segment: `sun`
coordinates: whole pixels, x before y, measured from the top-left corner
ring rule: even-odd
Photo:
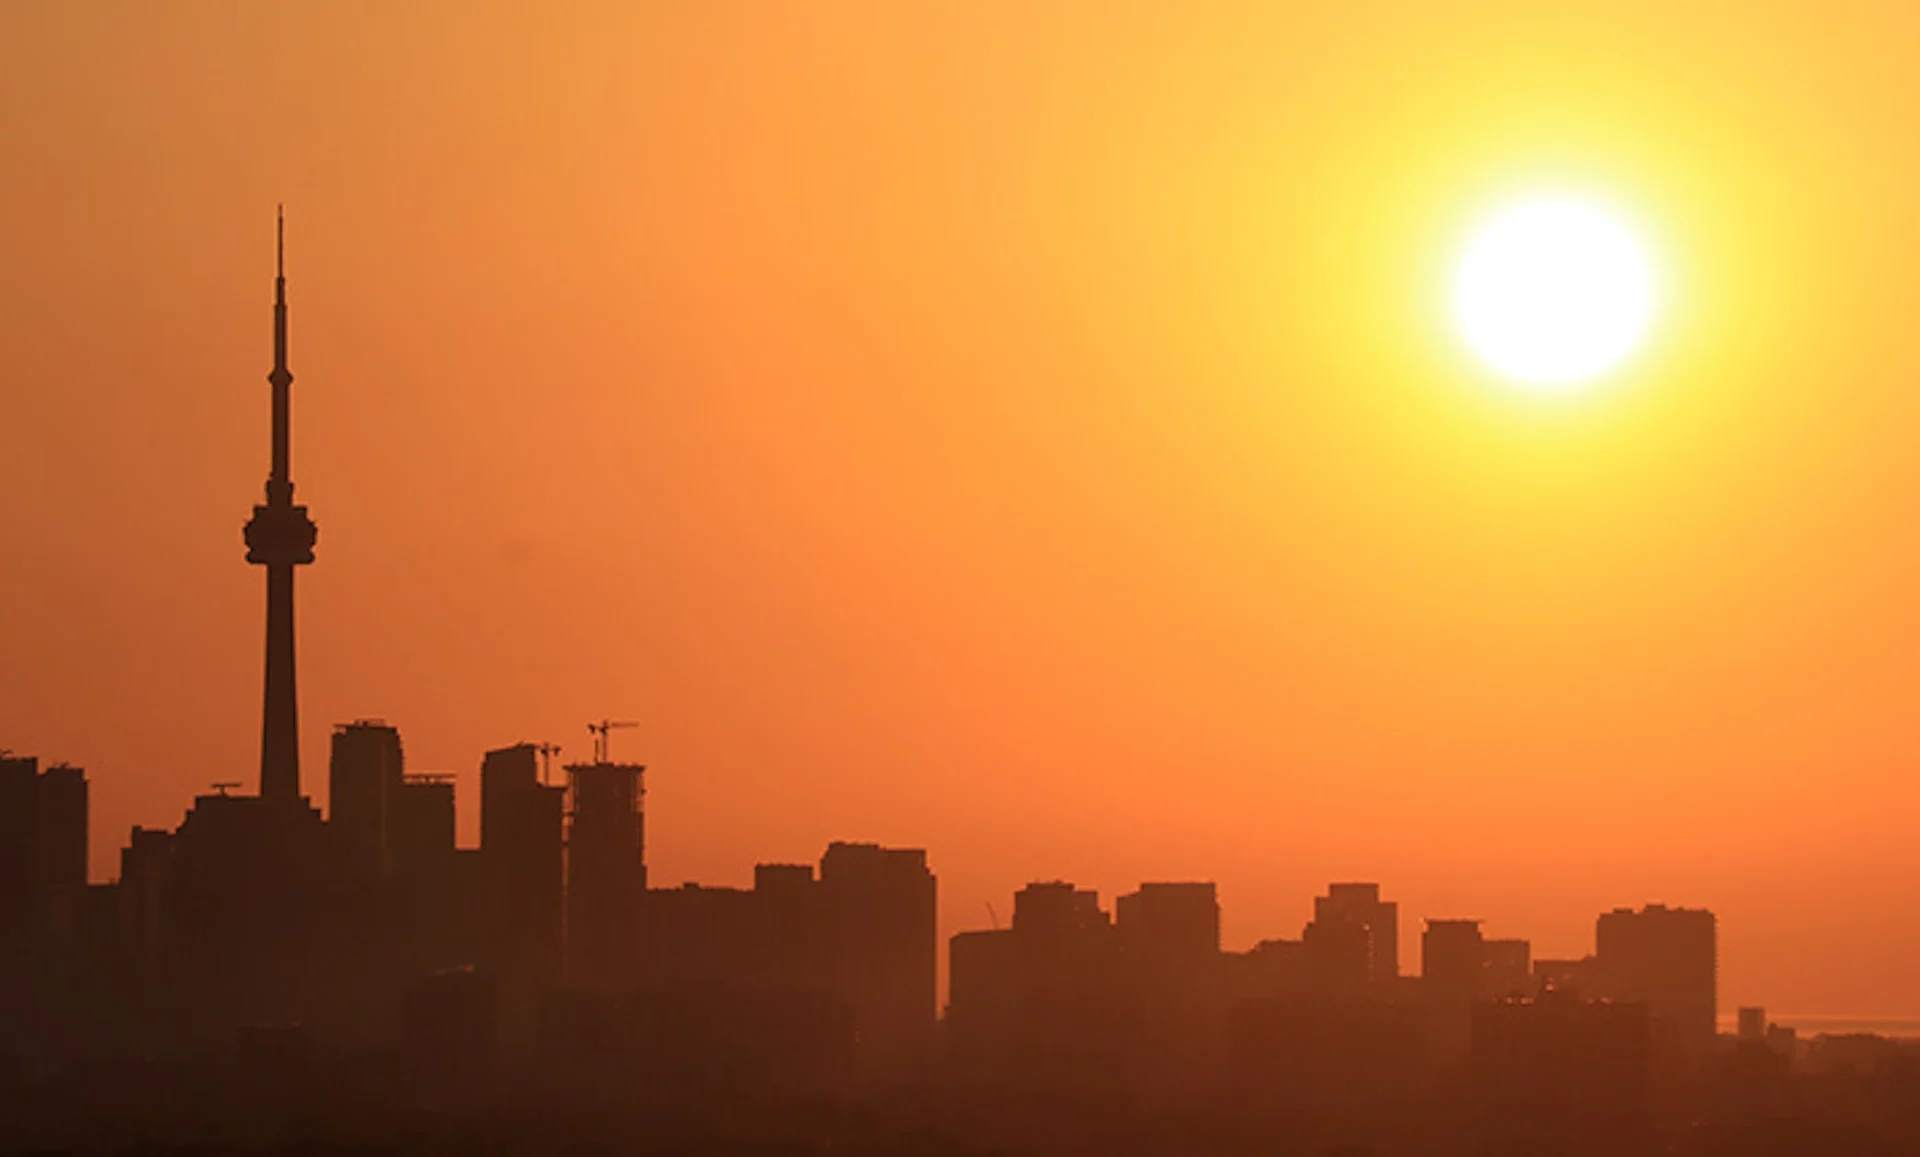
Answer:
[[[1540,196],[1515,202],[1490,215],[1474,232],[1461,254],[1452,281],[1451,304],[1460,335],[1482,362],[1505,379],[1533,389],[1561,392],[1590,382],[1620,365],[1640,347],[1653,321],[1657,303],[1655,270],[1649,251],[1625,219],[1596,201],[1570,196]]]

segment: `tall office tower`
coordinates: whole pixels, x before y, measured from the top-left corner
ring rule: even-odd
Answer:
[[[1139,1029],[1134,1016],[1142,976],[1124,969],[1118,932],[1095,891],[1056,881],[1029,884],[1016,894],[1012,924],[1017,950],[1016,1031],[1004,1039],[999,1067],[1008,1074],[1022,1073],[1029,1086],[1043,1088],[1112,1088],[1130,1080],[1138,1061]],[[1160,996],[1177,998],[1184,984],[1177,978],[1187,965],[1169,963],[1170,973],[1153,973],[1146,984]],[[1205,959],[1205,911],[1197,911],[1192,961]],[[1169,897],[1156,889],[1156,901],[1147,901],[1149,918],[1168,915],[1151,909]],[[1165,959],[1176,962],[1186,959],[1178,946]],[[1181,927],[1177,901],[1171,926]],[[1163,1011],[1164,1001],[1150,1004],[1154,1011]],[[1130,918],[1138,922],[1140,911],[1130,908]]]
[[[1430,1059],[1447,1066],[1463,1061],[1468,1056],[1474,1003],[1484,994],[1486,951],[1479,920],[1427,920],[1422,935],[1422,974],[1420,986],[1428,1020],[1427,1041]]]
[[[41,770],[36,758],[0,755],[0,975],[10,966],[21,966],[35,943],[58,931],[72,932],[79,901],[87,886],[88,838],[88,786],[83,770],[62,764]]]
[[[0,753],[0,982],[7,978],[11,967],[21,967],[35,919],[35,880],[38,869],[38,841],[35,817],[39,769],[37,758]],[[8,985],[9,991],[16,991],[18,986]]]
[[[1220,911],[1214,883],[1143,883],[1136,892],[1116,898],[1114,933],[1135,1028],[1131,1035],[1132,1077],[1142,1088],[1162,1090],[1196,1089],[1214,1078],[1225,1048],[1224,960],[1220,952]]]
[[[832,842],[820,861],[819,884],[823,913],[829,927],[836,995],[852,1008],[859,1042],[855,1060],[857,1074],[867,1080],[888,1081],[916,1079],[932,1058],[936,1032],[937,884],[923,849],[894,849],[872,844]]]
[[[1446,1002],[1468,1003],[1478,998],[1482,990],[1486,956],[1479,920],[1444,919],[1427,921],[1422,938],[1422,985],[1429,999]]]
[[[1658,1039],[1667,1021],[1679,1046],[1693,1056],[1703,1055],[1715,1043],[1717,1007],[1717,921],[1710,911],[1652,904],[1637,912],[1623,907],[1601,915],[1597,920],[1595,967],[1603,994],[1613,1000],[1646,1002]]]
[[[529,743],[486,752],[481,767],[481,853],[487,963],[501,976],[503,1001],[508,1004],[556,983],[560,977],[564,922],[563,788],[539,782],[539,749]]]
[[[640,911],[646,892],[644,829],[644,766],[603,762],[567,766],[571,809],[566,851],[566,930],[565,971],[571,985],[608,992],[631,987],[636,976]]]
[[[277,222],[275,301],[273,317],[274,366],[268,377],[271,388],[271,471],[266,486],[266,503],[256,506],[245,530],[249,563],[267,567],[267,634],[261,757],[260,797],[275,805],[291,805],[300,799],[294,617],[294,567],[312,563],[318,529],[304,506],[294,504],[290,462],[291,442],[290,386],[293,379],[287,365],[287,313],[284,270],[284,219]]]
[[[1023,989],[1019,934],[1007,927],[957,933],[949,939],[949,983],[947,1011],[942,1028],[946,1057],[956,1075],[969,1082],[1015,1083],[1031,1049],[1027,1038],[1037,1034],[1027,1031],[1031,1005]]]
[[[397,919],[403,966],[412,973],[472,964],[475,954],[478,895],[477,865],[456,848],[455,787],[450,774],[408,774],[393,799],[390,826],[392,881],[389,904]]]
[[[1342,920],[1363,926],[1368,932],[1368,971],[1373,980],[1391,983],[1398,975],[1397,902],[1381,901],[1378,883],[1334,883],[1329,885],[1327,895],[1314,898],[1314,921],[1319,924]]]
[[[43,770],[36,782],[34,822],[36,850],[35,887],[41,907],[43,928],[72,934],[80,901],[87,887],[89,802],[88,785],[83,769],[61,764]]]
[[[391,873],[393,815],[404,778],[404,755],[398,730],[380,720],[362,720],[335,726],[331,741],[329,768],[329,828],[340,855],[342,868],[358,883],[384,881]]]

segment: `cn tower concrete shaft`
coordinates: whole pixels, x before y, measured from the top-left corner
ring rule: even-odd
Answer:
[[[291,435],[290,386],[293,379],[287,365],[287,313],[284,270],[284,218],[277,222],[275,301],[273,326],[274,366],[267,379],[272,387],[272,469],[266,485],[266,503],[255,506],[245,531],[249,563],[267,567],[267,624],[260,790],[261,798],[290,805],[300,799],[298,728],[294,625],[294,567],[312,563],[318,528],[302,505],[294,505],[290,466]]]

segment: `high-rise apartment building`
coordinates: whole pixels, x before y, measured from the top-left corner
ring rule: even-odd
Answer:
[[[563,788],[539,782],[538,749],[529,743],[487,752],[481,766],[481,849],[487,963],[501,975],[504,1001],[515,1003],[528,992],[555,984],[560,978],[564,924]]]
[[[836,975],[835,994],[852,1009],[858,1038],[857,1072],[865,1076],[912,1077],[931,1062],[935,1043],[937,987],[936,880],[923,849],[886,848],[875,844],[834,842],[820,859],[819,886]]]
[[[0,975],[22,966],[34,943],[63,928],[70,932],[79,898],[87,887],[89,806],[87,780],[83,770],[60,763],[42,770],[36,758],[0,755]]]
[[[1422,938],[1422,983],[1429,1000],[1443,1002],[1469,1003],[1481,994],[1486,959],[1485,943],[1478,920],[1460,919],[1435,919],[1427,921]]]
[[[643,765],[597,762],[568,766],[571,813],[566,845],[566,971],[569,982],[583,988],[610,991],[632,985],[638,963],[639,920],[646,889]]]
[[[370,884],[386,880],[392,872],[395,815],[405,774],[403,748],[398,730],[382,721],[365,719],[335,726],[332,737],[329,764],[329,828],[342,870],[356,883]]]
[[[1366,928],[1368,938],[1367,967],[1369,976],[1375,981],[1391,983],[1398,975],[1398,903],[1381,900],[1379,884],[1350,882],[1330,884],[1326,895],[1314,898],[1314,922],[1321,924],[1344,921]]]
[[[1645,1002],[1653,1019],[1657,1039],[1668,1024],[1681,1047],[1694,1056],[1703,1055],[1715,1041],[1717,1008],[1717,920],[1711,911],[1651,904],[1638,911],[1622,907],[1599,916],[1596,928],[1595,970],[1603,995],[1617,1001]]]

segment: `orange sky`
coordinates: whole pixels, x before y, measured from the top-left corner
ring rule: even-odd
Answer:
[[[1230,947],[1297,932],[1324,881],[1379,878],[1403,905],[1409,970],[1420,916],[1475,916],[1551,955],[1586,951],[1599,909],[1654,900],[1710,906],[1721,915],[1723,1000],[1801,1012],[1920,1014],[1920,850],[1915,843],[1920,551],[1920,143],[1910,120],[1920,14],[1908,4],[1621,4],[700,4],[343,3],[83,5],[49,1],[0,6],[0,558],[0,745],[85,765],[94,779],[96,872],[110,876],[129,824],[170,825],[211,781],[256,779],[264,593],[239,534],[266,474],[273,204],[288,203],[296,482],[322,528],[317,563],[298,579],[305,780],[322,797],[328,723],[377,714],[402,728],[412,770],[456,770],[471,834],[483,748],[550,738],[583,756],[588,718],[632,717],[615,754],[647,761],[654,880],[744,883],[755,859],[813,859],[831,837],[929,846],[947,930],[980,925],[1026,879],[1068,877],[1112,895],[1143,878],[1216,878]],[[1633,212],[1673,273],[1673,306],[1633,371],[1551,404],[1517,394],[1470,366],[1444,328],[1445,263],[1480,208],[1542,182],[1592,191]]]

